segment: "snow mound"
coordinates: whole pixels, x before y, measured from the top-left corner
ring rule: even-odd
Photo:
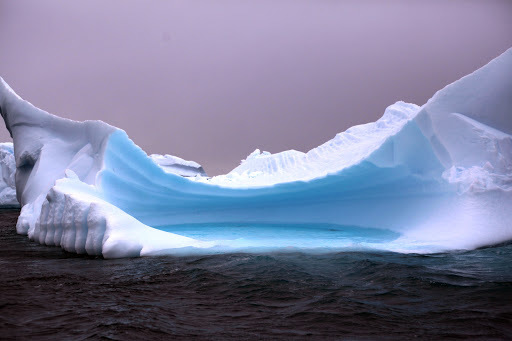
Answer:
[[[170,156],[149,156],[129,139],[124,131],[100,121],[75,122],[57,117],[35,107],[17,96],[4,81],[0,80],[0,110],[15,146],[17,196],[22,208],[16,229],[42,244],[59,246],[72,252],[102,255],[106,258],[161,254],[205,253],[239,251],[284,250],[333,251],[349,249],[373,249],[403,252],[436,252],[458,249],[468,249],[512,240],[512,48],[480,69],[439,91],[423,106],[399,102],[388,107],[381,118],[375,122],[353,127],[306,153],[292,150],[274,154],[257,150],[228,174],[211,178],[203,177],[201,165]]]

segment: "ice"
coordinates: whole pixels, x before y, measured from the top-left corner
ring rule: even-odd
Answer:
[[[164,171],[186,177],[197,177],[195,176],[208,177],[202,166],[197,163],[193,161],[188,161],[173,155],[165,154],[166,155],[155,154],[149,155],[153,161],[161,167]]]
[[[306,153],[292,150],[274,154],[256,150],[228,174],[209,178],[205,176],[200,165],[171,156],[148,155],[130,140],[124,131],[100,121],[77,122],[56,117],[37,108],[17,96],[2,79],[0,86],[0,109],[15,146],[17,196],[22,208],[16,229],[42,244],[59,246],[71,252],[99,255],[109,258],[163,254],[206,253],[237,251],[294,250],[320,252],[353,249],[371,249],[425,253],[459,249],[469,249],[512,240],[512,88],[512,48],[480,69],[439,91],[423,106],[399,102],[388,107],[381,118],[375,122],[353,127]]]
[[[0,143],[0,207],[3,208],[19,207],[19,204],[16,198],[15,175],[16,168],[14,155],[13,144],[9,142]]]

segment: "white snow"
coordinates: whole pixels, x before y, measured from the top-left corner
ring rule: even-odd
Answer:
[[[328,174],[335,173],[352,166],[366,159],[389,138],[399,132],[407,122],[416,115],[420,108],[416,105],[402,102],[397,102],[387,108],[382,117],[378,121],[362,125],[352,127],[346,131],[338,134],[332,139],[320,146],[313,149],[306,153],[294,150],[290,150],[271,155],[268,151],[261,154],[258,148],[246,158],[240,165],[226,175],[214,177],[208,182],[230,187],[265,186],[286,182],[299,181],[309,181],[316,178],[324,177]]]
[[[109,258],[171,253],[243,251],[277,249],[323,250],[358,249],[366,248],[404,252],[435,252],[457,249],[467,249],[512,240],[512,48],[480,69],[440,90],[422,107],[402,102],[389,106],[378,121],[350,128],[324,144],[305,153],[292,150],[274,154],[257,150],[228,174],[211,178],[204,177],[201,165],[172,156],[148,155],[132,142],[124,131],[100,121],[77,122],[56,117],[35,107],[18,96],[0,78],[0,109],[15,146],[17,196],[23,208],[16,229],[42,244],[59,246],[72,252],[100,255]]]

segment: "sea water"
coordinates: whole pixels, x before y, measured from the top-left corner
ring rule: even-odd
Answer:
[[[297,252],[235,253],[175,257],[169,256],[109,260],[67,253],[60,248],[37,245],[14,231],[19,210],[2,210],[0,214],[0,339],[54,340],[59,339],[162,339],[299,339],[448,339],[453,338],[512,339],[512,243],[475,250],[425,255],[362,251],[352,251],[314,254]],[[330,234],[342,238],[340,231],[319,228],[319,239]],[[376,234],[375,238],[390,238],[394,236]],[[253,227],[256,235],[260,229]],[[355,228],[351,233],[361,233]]]

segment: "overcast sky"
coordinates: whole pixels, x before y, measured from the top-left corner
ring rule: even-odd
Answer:
[[[172,154],[201,163],[210,175],[228,172],[256,148],[273,152],[291,149],[306,151],[326,141],[350,126],[379,119],[386,107],[398,100],[422,104],[443,86],[476,69],[512,46],[512,0],[371,1],[313,0],[276,0],[88,1],[17,1],[0,0],[0,74],[23,98],[51,113],[76,120],[99,119],[126,130],[132,139],[148,153]],[[2,124],[0,140],[11,140]]]

